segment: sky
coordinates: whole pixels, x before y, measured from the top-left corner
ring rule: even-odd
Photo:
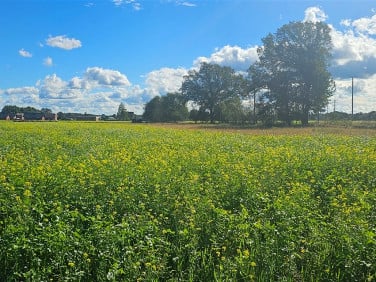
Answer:
[[[142,115],[145,104],[155,96],[178,91],[185,75],[191,70],[197,70],[202,62],[214,63],[231,67],[240,72],[246,71],[257,59],[257,48],[261,46],[263,37],[292,21],[324,21],[330,26],[333,44],[333,57],[329,69],[336,83],[336,91],[327,108],[328,112],[335,111],[351,112],[351,78],[354,77],[354,112],[368,112],[376,110],[376,0],[331,0],[321,1],[299,0],[60,0],[0,0],[0,109],[6,105],[31,106],[39,109],[48,108],[56,112],[75,112],[114,115],[122,101],[128,110]]]

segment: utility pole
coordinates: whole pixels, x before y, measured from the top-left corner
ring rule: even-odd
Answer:
[[[353,76],[352,78],[352,99],[351,110],[352,108],[351,113],[351,120],[353,120],[354,108],[354,87]]]
[[[257,124],[256,109],[256,91],[253,91],[253,108],[254,120],[254,124]]]

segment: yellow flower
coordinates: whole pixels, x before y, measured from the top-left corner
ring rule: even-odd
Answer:
[[[26,189],[23,194],[25,197],[28,197],[32,196],[32,192],[28,189]]]
[[[68,261],[68,266],[70,267],[74,267],[75,265],[75,263],[70,261],[69,263]]]
[[[243,252],[243,256],[246,258],[250,257],[249,256],[249,250],[247,249],[246,248]]]

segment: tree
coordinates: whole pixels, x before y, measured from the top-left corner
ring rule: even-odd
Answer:
[[[209,118],[208,112],[202,109],[192,109],[189,114],[189,119],[192,120],[196,123],[199,121],[203,121],[206,122],[210,119]]]
[[[258,49],[259,60],[249,68],[249,72],[251,79],[252,90],[264,90],[264,95],[272,106],[274,106],[279,118],[289,124],[294,117],[300,119],[303,125],[308,125],[309,111],[319,112],[326,106],[335,89],[334,81],[328,70],[331,54],[332,44],[330,34],[330,29],[327,24],[320,22],[292,22],[279,28],[274,35],[270,34],[262,39],[263,46]]]
[[[1,113],[11,115],[15,115],[17,113],[22,112],[22,108],[19,107],[14,105],[7,105],[3,107]]]
[[[230,100],[220,103],[216,109],[216,120],[221,121],[219,122],[234,123],[242,123],[246,121],[248,119],[249,115],[245,106],[244,106],[240,97],[236,96]]]
[[[41,110],[40,111],[45,114],[52,114],[52,110],[48,108],[41,108]]]
[[[210,120],[213,124],[216,116],[218,116],[217,112],[220,104],[232,99],[237,96],[239,97],[244,95],[245,89],[245,79],[240,75],[236,74],[232,68],[220,66],[215,64],[202,63],[199,71],[194,70],[190,71],[184,78],[181,89],[183,97],[188,101],[193,101],[204,111],[208,111]]]
[[[129,116],[128,112],[125,107],[125,105],[121,102],[119,105],[116,117],[117,119],[122,121],[126,121],[130,119]]]
[[[156,96],[146,104],[145,107],[143,115],[143,119],[150,122],[156,122],[161,121],[161,105],[160,107],[161,102],[161,98],[160,96]]]
[[[188,118],[188,110],[182,97],[179,93],[168,93],[164,96],[157,96],[155,97],[145,105],[145,108],[143,116],[144,119],[151,122],[175,122],[185,120]]]
[[[161,97],[161,103],[162,121],[166,122],[169,121],[177,122],[178,121],[182,121],[187,119],[189,114],[183,98],[180,93],[167,93],[167,95]]]

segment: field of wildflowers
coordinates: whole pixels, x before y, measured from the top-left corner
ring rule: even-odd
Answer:
[[[188,130],[121,123],[24,123],[0,122],[0,281],[376,281],[376,138],[371,136],[348,136],[337,134],[324,134],[317,131],[302,135],[258,135],[201,130]]]

